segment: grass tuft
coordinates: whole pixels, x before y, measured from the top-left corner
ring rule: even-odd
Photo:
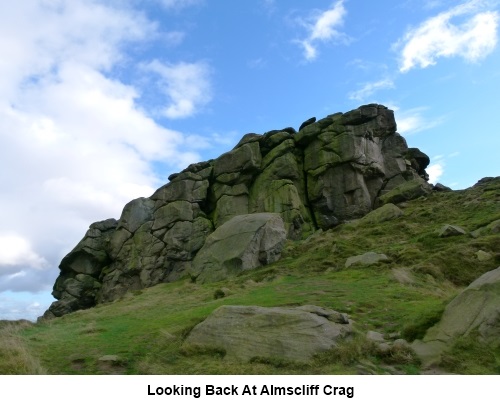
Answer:
[[[0,326],[0,374],[5,375],[27,375],[46,374],[47,372],[45,368],[41,366],[39,359],[35,357],[27,345],[24,338],[20,334],[21,330],[32,327],[29,322],[22,322],[18,323],[6,324]]]

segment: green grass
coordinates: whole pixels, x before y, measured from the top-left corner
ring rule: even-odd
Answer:
[[[22,332],[33,327],[33,324],[26,321],[8,322],[4,321],[0,321],[0,375],[13,374],[17,375],[22,374],[32,375],[37,374],[45,374],[47,371],[42,367],[38,358],[33,353],[22,336]]]
[[[419,374],[420,365],[411,352],[378,353],[363,335],[369,330],[401,336],[410,341],[424,336],[427,329],[438,321],[447,303],[465,286],[481,274],[500,266],[500,235],[487,235],[474,239],[468,235],[446,238],[436,236],[440,227],[447,223],[462,226],[469,232],[500,218],[500,185],[496,185],[449,193],[437,193],[405,204],[403,217],[380,224],[358,226],[354,223],[345,224],[326,232],[317,232],[304,241],[289,242],[278,262],[219,283],[197,284],[188,279],[156,286],[137,293],[131,293],[116,302],[101,305],[17,331],[17,337],[28,354],[36,353],[42,371],[52,374],[105,374],[114,373],[141,374],[325,374],[390,373]],[[257,357],[248,363],[232,362],[218,349],[200,351],[183,345],[183,340],[194,326],[221,305],[297,306],[310,303],[349,314],[359,334],[341,344],[338,349],[318,356],[306,365]],[[471,340],[458,342],[446,356],[442,366],[450,372],[481,374],[498,372],[499,353],[483,349]],[[346,258],[369,251],[387,254],[391,262],[373,266],[344,269]],[[101,365],[98,359],[105,355],[118,355],[120,360],[115,368]],[[393,269],[404,269],[412,278],[406,282],[397,282]],[[478,261],[474,254],[480,249],[492,253],[492,259],[482,262]]]
[[[485,375],[494,374],[500,374],[500,348],[493,348],[481,343],[477,336],[473,334],[468,336],[458,338],[451,348],[443,357],[442,365],[451,372],[459,374],[481,374]]]

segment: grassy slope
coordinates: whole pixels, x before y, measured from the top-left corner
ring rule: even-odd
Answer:
[[[309,364],[293,364],[276,361],[257,361],[245,364],[228,362],[218,351],[201,353],[181,347],[183,338],[191,328],[220,305],[294,306],[304,304],[315,304],[347,313],[360,331],[375,330],[386,334],[399,333],[409,341],[423,336],[427,328],[437,321],[447,302],[479,275],[500,266],[500,233],[474,239],[468,235],[438,239],[437,232],[442,225],[450,223],[471,231],[500,218],[500,178],[481,187],[449,193],[439,193],[404,204],[404,217],[377,225],[358,226],[354,223],[345,224],[327,232],[318,232],[305,241],[289,243],[280,261],[257,270],[248,272],[235,279],[213,284],[197,285],[186,279],[133,293],[118,301],[23,329],[20,333],[29,352],[36,353],[43,368],[52,374],[104,374],[108,373],[153,374],[311,374],[318,373],[343,374],[364,372],[377,373],[391,372],[419,373],[418,362],[408,353],[379,356],[362,336],[345,343],[338,351],[323,354]],[[460,342],[448,356],[444,365],[450,370],[466,373],[499,373],[500,353],[479,347],[472,342]],[[387,254],[392,262],[364,268],[343,269],[347,257],[371,251]],[[104,355],[119,355],[120,362],[111,367],[100,365],[97,359]],[[394,278],[395,268],[412,276],[413,283],[401,283]],[[474,254],[480,249],[493,254],[491,260],[479,262]],[[223,287],[231,291],[223,297],[216,300],[216,291]]]

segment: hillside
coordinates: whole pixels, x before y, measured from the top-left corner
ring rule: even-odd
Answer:
[[[448,303],[478,277],[500,266],[500,237],[498,222],[500,218],[500,177],[484,179],[468,190],[431,193],[413,200],[397,204],[404,215],[390,219],[370,216],[360,219],[353,219],[326,230],[319,230],[302,240],[288,240],[278,261],[222,281],[198,283],[187,275],[169,283],[162,283],[146,289],[128,292],[114,302],[101,303],[97,306],[33,325],[2,328],[1,333],[17,337],[17,347],[35,361],[36,367],[11,369],[6,360],[16,354],[14,348],[1,347],[0,373],[98,374],[122,373],[133,374],[392,374],[447,373],[470,374],[500,374],[500,348],[498,343],[485,344],[477,329],[451,341],[438,363],[427,369],[411,347],[392,345],[387,351],[373,339],[374,333],[381,333],[388,343],[403,337],[408,343],[424,338],[428,329],[439,321]],[[246,362],[231,360],[221,348],[203,349],[183,343],[191,330],[217,308],[224,305],[244,305],[291,308],[303,305],[315,305],[345,313],[352,322],[354,333],[335,348],[321,353],[305,363],[257,356]],[[385,254],[388,259],[372,265],[345,266],[347,259],[367,252]],[[438,233],[446,223],[463,228],[467,233],[441,238]],[[498,289],[489,292],[498,298]]]

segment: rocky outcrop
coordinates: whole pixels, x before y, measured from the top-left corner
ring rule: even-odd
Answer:
[[[397,133],[393,112],[382,105],[370,104],[344,114],[334,114],[319,120],[312,118],[303,123],[298,132],[291,128],[270,131],[262,135],[250,133],[245,135],[234,149],[213,160],[190,165],[184,170],[169,177],[170,182],[160,188],[151,197],[135,199],[126,205],[119,220],[109,220],[93,224],[82,241],[63,260],[60,266],[61,273],[55,284],[53,294],[59,301],[51,306],[46,316],[55,316],[119,298],[129,291],[175,280],[185,275],[200,273],[193,266],[193,262],[211,234],[237,216],[259,213],[274,213],[281,217],[287,238],[298,239],[318,229],[328,229],[342,222],[361,217],[385,203],[396,203],[423,195],[430,191],[425,170],[429,158],[417,149],[409,149],[404,138]]]
[[[327,309],[311,305],[294,308],[244,306],[222,306],[215,310],[207,319],[196,326],[189,334],[184,343],[184,347],[203,349],[218,349],[224,352],[227,357],[244,361],[248,361],[254,358],[273,359],[307,362],[316,354],[334,348],[340,340],[346,337],[352,332],[350,323],[346,315]]]
[[[79,309],[89,308],[96,304],[96,298],[102,286],[101,281],[101,270],[112,261],[108,253],[110,249],[110,240],[117,227],[117,220],[109,219],[104,221],[93,223],[82,240],[77,245],[74,249],[63,258],[60,265],[61,273],[55,283],[52,294],[58,301],[54,302],[45,314],[46,318],[61,316]]]
[[[474,334],[483,343],[496,348],[500,347],[500,267],[484,274],[473,282],[448,304],[439,323],[428,331],[423,340],[414,342],[413,347],[422,360],[424,366],[431,366],[439,364],[441,354],[450,347],[456,338]]]

